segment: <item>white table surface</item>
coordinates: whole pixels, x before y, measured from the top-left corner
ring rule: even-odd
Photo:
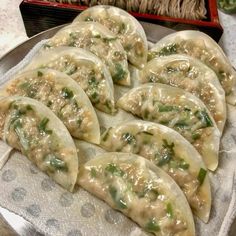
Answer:
[[[27,35],[26,35],[24,27],[19,8],[18,6],[22,0],[1,0],[0,7],[0,57],[19,44],[24,41],[28,39]],[[219,11],[220,20],[221,24],[224,29],[224,33],[221,39],[220,43],[230,60],[234,67],[236,68],[236,15],[227,15]],[[230,231],[234,234],[233,232],[236,232],[236,227]]]

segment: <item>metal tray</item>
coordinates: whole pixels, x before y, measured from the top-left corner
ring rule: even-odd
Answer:
[[[36,44],[42,40],[51,37],[59,30],[66,25],[61,25],[38,34],[24,42],[6,54],[0,59],[0,77],[10,69],[20,62],[26,55],[34,46]],[[7,223],[13,228],[16,233],[14,234],[11,233],[2,235],[2,232],[0,228],[0,235],[3,236],[15,235],[26,236],[43,236],[42,234],[36,231],[33,225],[21,217],[1,207],[0,208],[0,217],[2,215]],[[140,22],[144,28],[147,35],[148,40],[151,42],[155,42],[174,31],[168,28],[153,24],[145,22]],[[235,236],[236,228],[236,219],[233,225],[232,224],[231,230],[229,236]]]

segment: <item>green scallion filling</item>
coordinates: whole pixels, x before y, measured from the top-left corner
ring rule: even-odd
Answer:
[[[44,74],[40,71],[37,72],[38,77],[42,77],[43,75]]]
[[[41,132],[39,133],[52,134],[52,130],[48,130],[47,127],[47,125],[49,121],[49,119],[45,117],[45,118],[42,119],[38,126],[38,130]]]
[[[154,233],[160,230],[160,228],[155,219],[154,217],[152,220],[151,218],[147,224],[146,223],[145,229],[149,232],[153,232]]]
[[[62,89],[62,97],[66,99],[71,99],[74,95],[73,91],[72,91],[66,87]]]
[[[200,184],[201,185],[202,185],[205,179],[207,172],[205,169],[201,168],[198,174],[198,177],[197,178]]]
[[[167,214],[167,215],[169,218],[173,218],[173,209],[171,203],[168,203],[166,208]]]
[[[174,152],[174,143],[168,144],[167,140],[165,139],[163,139],[163,145],[162,145],[164,149],[161,155],[160,159],[158,163],[158,166],[162,166],[168,164],[172,159],[175,153]]]
[[[124,133],[122,136],[122,138],[126,143],[131,144],[135,142],[136,140],[134,136],[135,135],[133,135],[129,133]]]
[[[209,116],[205,110],[201,110],[203,111],[199,111],[195,112],[195,116],[200,120],[205,127],[213,127],[213,123]]]
[[[171,55],[177,53],[177,44],[173,43],[174,44],[170,44],[165,47],[162,48],[158,53],[159,56],[166,56]]]
[[[125,174],[125,172],[119,168],[116,164],[112,163],[110,163],[105,169],[105,171],[111,173],[111,174],[116,176],[123,177]]]
[[[124,79],[125,79],[125,78],[127,74],[125,70],[123,68],[121,64],[117,63],[115,66],[115,72],[112,76],[113,80],[116,82],[120,81]]]
[[[127,205],[125,201],[121,198],[118,196],[118,192],[116,188],[112,186],[109,186],[109,192],[115,204],[118,209],[127,209]]]
[[[62,160],[58,158],[58,157],[53,154],[48,154],[45,158],[46,162],[48,166],[55,170],[55,169],[57,170],[64,171],[68,171],[68,167],[66,163]]]
[[[96,178],[97,176],[97,172],[95,168],[91,168],[91,172],[90,173],[92,178]]]

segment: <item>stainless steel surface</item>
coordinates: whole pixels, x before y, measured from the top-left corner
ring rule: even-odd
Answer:
[[[16,233],[16,235],[29,236],[42,236],[44,235],[40,233],[35,230],[32,224],[31,224],[23,218],[1,207],[0,208],[0,212],[1,214],[12,228],[13,228]]]
[[[3,56],[0,60],[0,76],[1,76],[10,69],[21,61],[26,55],[34,46],[36,44],[42,40],[45,39],[52,37],[57,31],[63,27],[64,26],[59,26],[43,32],[35,36],[24,42]]]

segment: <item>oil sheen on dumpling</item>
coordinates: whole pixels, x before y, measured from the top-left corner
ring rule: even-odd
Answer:
[[[20,151],[32,161],[41,170],[46,173],[56,181],[60,185],[70,191],[72,191],[76,182],[78,171],[78,158],[75,145],[68,131],[61,121],[57,118],[51,110],[38,101],[25,97],[20,97],[12,96],[14,97],[0,98],[0,138],[7,142],[7,144]]]
[[[63,122],[68,129],[72,136],[90,142],[99,143],[100,135],[100,130],[98,120],[92,104],[83,90],[75,81],[65,74],[55,70],[47,69],[38,69],[36,70],[28,71],[18,74],[9,81],[0,92],[0,95],[7,96],[17,95],[20,96],[26,96],[38,100],[50,108]]]
[[[128,86],[130,85],[130,76],[128,68],[127,57],[126,53],[118,38],[110,31],[104,26],[98,23],[94,22],[76,22],[72,24],[63,28],[59,31],[44,45],[44,49],[48,49],[53,48],[60,46],[68,46],[81,48],[86,49],[90,51],[99,57],[108,67],[110,71],[113,81],[118,84]]]
[[[137,155],[125,153],[105,153],[86,163],[79,171],[78,182],[82,187],[107,203],[113,208],[119,210],[147,231],[159,236],[173,235],[178,236],[191,236],[195,235],[194,223],[191,211],[184,195],[175,182],[163,171],[147,160]]]
[[[165,126],[151,122],[148,122],[139,120],[135,120],[113,127],[108,128],[103,134],[101,138],[101,147],[108,151],[114,152],[115,151],[120,152],[133,153],[144,157],[149,160],[169,174],[177,183],[184,193],[194,213],[205,222],[208,222],[211,206],[211,196],[210,185],[205,166],[200,155],[192,145],[176,131]]]
[[[149,62],[141,72],[141,83],[155,82],[165,84],[181,88],[193,94],[201,99],[204,103],[210,112],[222,134],[226,118],[226,114],[225,93],[221,85],[215,72],[195,58],[190,57],[186,55],[170,55],[170,56],[155,58]]]
[[[197,31],[186,30],[168,35],[155,44],[150,53],[150,58],[158,56],[164,56],[174,54],[186,54],[193,57],[200,59],[204,63],[213,69],[217,75],[220,82],[225,91],[226,95],[227,102],[231,104],[236,105],[236,93],[235,89],[236,83],[236,73],[232,67],[228,59],[223,51],[215,41],[207,35],[201,32]]]
[[[59,48],[52,49],[36,55],[26,67],[24,70],[29,70],[41,68],[48,68],[57,70],[67,74],[78,83],[85,92],[94,106],[98,109],[107,113],[113,114],[115,112],[114,97],[114,93],[113,82],[110,73],[104,63],[95,55],[86,50],[80,48],[64,47],[57,47]]]
[[[156,83],[154,84],[150,83],[134,88],[121,97],[118,101],[118,106],[123,109],[145,120],[159,123],[174,129],[187,139],[199,152],[201,154],[206,165],[211,170],[216,170],[218,163],[218,153],[219,149],[220,133],[214,121],[206,107],[197,97],[181,89],[162,84]]]
[[[147,60],[147,53],[148,49],[147,40],[145,33],[141,25],[135,18],[125,11],[119,8],[114,7],[110,6],[95,6],[84,11],[75,18],[74,22],[81,21],[94,21],[99,23],[105,26],[115,34],[120,40],[127,54],[129,62],[135,66],[141,68],[146,64]]]

